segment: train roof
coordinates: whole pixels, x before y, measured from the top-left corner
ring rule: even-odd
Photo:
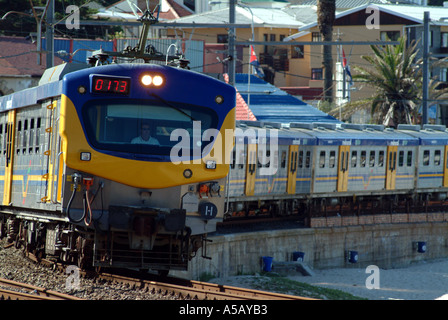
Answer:
[[[340,124],[340,125],[329,123],[291,123],[290,126],[291,130],[298,132],[302,131],[316,137],[318,145],[396,145],[404,146],[409,145],[419,145],[419,139],[403,132],[385,127],[381,125],[370,125]]]
[[[315,145],[317,141],[317,138],[305,132],[292,132],[289,128],[283,127],[281,123],[277,122],[261,121],[238,120],[236,123],[236,129],[235,134],[236,142],[242,143],[245,139],[252,138],[251,143],[256,143],[260,141],[255,138],[267,138],[267,142],[270,142],[270,138],[272,134],[274,130],[277,135],[278,143],[282,145]],[[250,136],[253,133],[255,137]]]
[[[0,97],[0,113],[8,110],[20,108],[37,104],[39,101],[43,100],[60,95],[62,90],[62,86],[61,82],[54,82],[16,92],[5,96]]]
[[[448,145],[448,132],[445,125],[436,125],[426,124],[422,127],[419,125],[398,125],[398,129],[420,140],[420,145]]]
[[[0,112],[3,112],[7,110],[20,108],[37,104],[39,101],[60,95],[62,91],[62,79],[65,74],[88,67],[85,65],[69,63],[65,63],[54,67],[46,69],[39,82],[38,86],[15,92],[11,94],[0,97]]]

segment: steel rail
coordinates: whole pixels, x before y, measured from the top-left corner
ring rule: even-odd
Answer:
[[[6,289],[0,289],[0,293],[1,292],[5,294],[13,292],[18,297],[23,297],[24,300],[83,300],[83,299],[70,295],[51,290],[48,290],[44,288],[35,286],[6,279],[0,278],[0,286],[5,287],[15,288],[22,289],[29,291],[29,293],[25,293],[13,291]]]

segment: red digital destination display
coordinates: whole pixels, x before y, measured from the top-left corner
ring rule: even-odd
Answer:
[[[93,76],[92,85],[92,92],[96,93],[128,95],[130,90],[130,78],[113,77],[105,76]]]

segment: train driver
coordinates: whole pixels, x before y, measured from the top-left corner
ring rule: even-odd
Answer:
[[[131,144],[143,144],[160,145],[159,141],[155,138],[151,136],[151,128],[148,122],[142,122],[140,130],[140,136],[136,137],[131,140]]]

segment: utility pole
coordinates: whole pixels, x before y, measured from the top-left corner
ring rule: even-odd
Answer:
[[[46,68],[50,68],[54,66],[54,7],[55,1],[53,0],[49,0],[49,5],[48,5],[46,17],[47,17],[46,30]]]
[[[229,29],[228,50],[228,54],[229,58],[228,65],[229,84],[233,86],[235,83],[235,74],[236,70],[235,65],[236,60],[235,62],[236,57],[235,52],[235,26],[234,28],[235,20],[235,12],[236,0],[230,0],[229,7],[229,25],[230,25]]]
[[[429,81],[429,72],[428,68],[429,52],[429,21],[430,19],[428,10],[424,12],[423,29],[423,75],[422,110],[422,124],[428,124],[428,97],[429,93],[428,89]]]

